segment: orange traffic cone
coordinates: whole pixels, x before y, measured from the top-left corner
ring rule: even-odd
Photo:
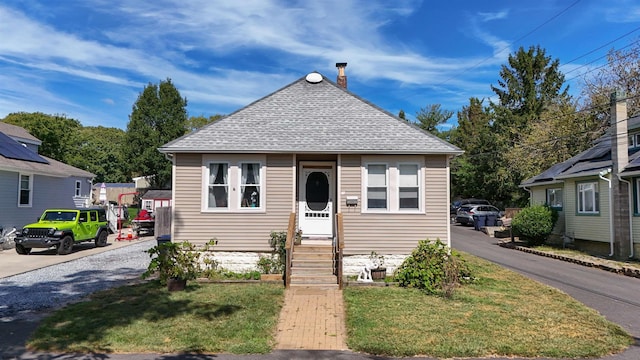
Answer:
[[[127,236],[128,239],[132,239],[133,238],[133,234],[131,228],[129,228]]]

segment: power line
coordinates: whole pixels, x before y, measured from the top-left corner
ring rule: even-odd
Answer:
[[[567,7],[544,22],[528,32],[513,41],[508,43],[508,45],[499,50],[497,53],[500,53],[507,49],[512,45],[522,40],[541,28],[557,18],[579,3],[582,0],[576,0],[571,4]],[[492,56],[489,56],[470,67],[465,69],[461,72],[435,85],[436,87],[445,84],[458,76],[476,68],[492,58]]]

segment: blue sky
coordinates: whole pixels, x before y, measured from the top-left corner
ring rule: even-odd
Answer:
[[[640,3],[636,0],[467,0],[429,1],[340,0],[310,1],[243,0],[227,1],[201,0],[64,0],[3,0],[0,4],[0,119],[12,112],[40,112],[65,115],[78,120],[86,126],[126,127],[133,103],[146,84],[170,78],[187,101],[189,116],[228,114],[314,71],[318,71],[334,81],[337,74],[335,62],[347,62],[348,88],[355,94],[395,114],[402,108],[410,119],[419,109],[431,104],[441,104],[442,108],[456,112],[466,105],[470,97],[488,98],[493,95],[489,87],[498,83],[500,66],[521,46],[541,45],[551,57],[560,61],[572,94],[579,94],[582,76],[588,76],[606,61],[604,57],[611,48],[622,48],[640,39]]]

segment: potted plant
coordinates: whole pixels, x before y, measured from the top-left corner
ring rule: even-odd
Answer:
[[[370,262],[378,266],[375,268],[371,269],[371,274],[372,280],[382,280],[386,278],[386,267],[383,266],[385,260],[383,255],[379,255],[374,251],[372,251],[369,257]]]
[[[157,273],[161,284],[167,284],[168,291],[175,291],[184,290],[187,281],[196,279],[202,273],[202,269],[200,261],[200,253],[196,248],[194,244],[185,241],[180,243],[168,242],[160,243],[146,251],[152,258],[147,269],[142,275],[143,279]]]

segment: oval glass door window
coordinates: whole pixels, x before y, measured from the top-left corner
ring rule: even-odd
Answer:
[[[321,211],[326,208],[329,200],[329,184],[327,176],[322,172],[313,172],[308,175],[306,182],[306,198],[307,206],[313,211]]]

